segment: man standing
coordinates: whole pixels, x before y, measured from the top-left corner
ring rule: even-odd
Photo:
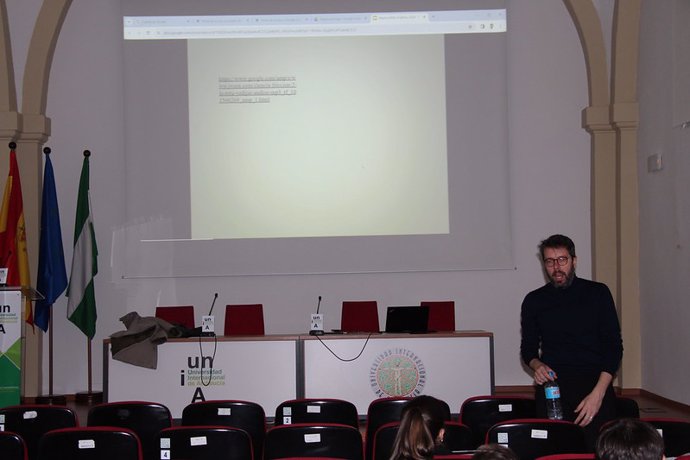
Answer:
[[[612,381],[621,361],[623,349],[619,323],[613,299],[607,285],[579,278],[575,274],[577,262],[574,244],[570,238],[562,235],[553,235],[541,242],[539,247],[544,269],[549,282],[544,286],[529,293],[523,301],[521,316],[522,337],[521,346],[521,357],[534,373],[534,380],[537,385],[535,395],[538,416],[546,417],[545,397],[542,385],[549,380],[557,380],[560,387],[561,402],[565,419],[572,421],[584,428],[588,443],[593,448],[600,426],[607,421],[615,418],[615,395],[612,385]]]

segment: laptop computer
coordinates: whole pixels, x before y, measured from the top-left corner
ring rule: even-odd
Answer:
[[[428,332],[428,323],[429,309],[425,306],[387,306],[385,332],[390,333],[424,333]]]

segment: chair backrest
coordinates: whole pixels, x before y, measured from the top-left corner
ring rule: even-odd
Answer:
[[[159,431],[172,426],[172,419],[169,409],[165,406],[159,403],[144,401],[125,401],[100,404],[92,407],[88,412],[87,421],[87,426],[105,426],[127,428],[133,431],[140,439],[144,460],[158,460],[158,451],[156,441],[156,437]]]
[[[185,306],[157,306],[155,312],[155,317],[162,319],[174,325],[181,325],[188,329],[195,329],[194,307],[190,304]]]
[[[495,424],[506,420],[524,418],[536,418],[536,406],[533,398],[523,397],[504,397],[485,395],[487,396],[477,396],[469,398],[463,402],[460,409],[459,420],[462,424],[466,425],[473,431],[475,448],[484,443],[487,431]]]
[[[271,460],[295,457],[329,457],[353,460],[362,460],[363,446],[362,437],[358,429],[351,426],[338,424],[294,424],[277,426],[267,430],[264,448],[264,460]]]
[[[445,432],[443,444],[450,452],[469,451],[474,450],[473,441],[473,436],[470,428],[457,422],[446,421],[444,425]],[[390,422],[381,426],[375,433],[372,442],[372,460],[389,460],[391,456],[396,436],[399,429],[400,422]]]
[[[3,460],[28,460],[28,454],[26,445],[20,435],[16,433],[8,431],[0,431],[0,453],[1,451]]]
[[[384,425],[393,422],[399,422],[401,417],[402,411],[404,407],[412,398],[408,397],[401,397],[397,398],[383,398],[372,401],[369,405],[367,411],[365,437],[366,442],[365,447],[365,456],[366,460],[371,460],[373,457],[373,448],[376,432]]]
[[[422,301],[420,305],[429,307],[428,328],[429,332],[436,331],[440,332],[449,331],[455,331],[455,301]]]
[[[263,308],[262,304],[248,304],[244,305],[226,305],[224,328],[224,335],[228,336],[251,335],[264,335],[264,325]]]
[[[253,453],[252,441],[248,433],[239,428],[216,426],[183,426],[163,429],[158,433],[159,459],[166,459],[175,460],[179,459],[190,460],[203,460],[207,459],[222,460],[251,460],[255,457]]]
[[[351,402],[339,399],[296,399],[282,402],[276,409],[274,423],[276,426],[281,425],[286,425],[298,423],[308,423],[312,424],[325,423],[334,423],[348,425],[359,428],[359,420],[356,406]]]
[[[370,332],[375,333],[380,332],[377,301],[343,301],[341,315],[341,330],[344,332]]]
[[[583,428],[571,422],[545,419],[517,419],[500,422],[490,428],[486,436],[486,443],[496,443],[505,445],[515,452],[520,459],[535,459],[543,456],[562,453],[587,453],[588,451]]]
[[[447,421],[444,425],[445,432],[443,444],[452,452],[461,452],[474,450],[476,446],[474,444],[474,435],[470,427],[459,422]]]
[[[0,425],[4,425],[4,430],[13,432],[22,437],[26,446],[29,460],[35,460],[40,438],[49,431],[62,428],[76,427],[78,424],[77,417],[74,411],[66,406],[44,405],[17,405],[1,408],[0,411],[0,420],[4,420]]]
[[[473,457],[474,453],[459,453],[455,454],[446,454],[434,455],[433,458],[435,460],[471,460]]]
[[[378,428],[371,439],[367,438],[366,443],[371,446],[371,460],[386,460],[390,459],[393,449],[395,439],[399,430],[400,421],[387,422]]]
[[[592,460],[596,459],[596,455],[593,453],[565,453],[561,454],[556,454],[539,457],[535,460]]]
[[[682,419],[670,418],[645,417],[641,419],[655,427],[662,437],[664,442],[664,452],[667,457],[676,457],[690,453],[690,421]]]
[[[219,426],[239,428],[245,431],[250,437],[252,442],[254,458],[261,460],[263,453],[263,447],[266,429],[265,410],[258,404],[253,402],[234,400],[217,400],[200,402],[189,404],[183,409],[181,422],[182,426]]]
[[[635,399],[627,397],[617,396],[615,399],[615,409],[617,418],[640,418],[639,406]]]
[[[404,406],[413,398],[409,397],[392,397],[390,398],[382,398],[372,401],[368,407],[367,413],[366,428],[365,459],[370,460],[373,458],[373,446],[376,431],[385,424],[392,422],[399,422]],[[450,408],[445,403],[445,419],[450,421]]]
[[[41,438],[38,449],[38,460],[143,460],[142,452],[139,440],[134,432],[125,428],[107,427],[75,427],[55,430],[48,432]]]

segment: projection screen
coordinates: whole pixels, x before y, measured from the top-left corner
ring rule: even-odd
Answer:
[[[297,0],[243,2],[123,0],[123,14],[128,222],[123,229],[126,258],[125,277],[137,277],[468,270],[512,267],[508,173],[506,69],[506,15],[504,1],[336,2]]]

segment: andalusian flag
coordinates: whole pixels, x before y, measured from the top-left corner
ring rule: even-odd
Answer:
[[[68,319],[76,325],[90,339],[94,338],[97,318],[94,287],[94,278],[97,273],[97,248],[91,213],[89,186],[89,154],[86,150],[79,185],[75,224],[73,257],[69,285],[67,289],[68,302],[67,313]]]
[[[6,183],[0,216],[0,267],[8,268],[6,286],[30,287],[30,274],[28,260],[25,223],[23,211],[23,205],[20,176],[14,146],[11,144],[9,174]],[[25,307],[25,321],[33,326],[33,318],[31,301],[27,296]]]

